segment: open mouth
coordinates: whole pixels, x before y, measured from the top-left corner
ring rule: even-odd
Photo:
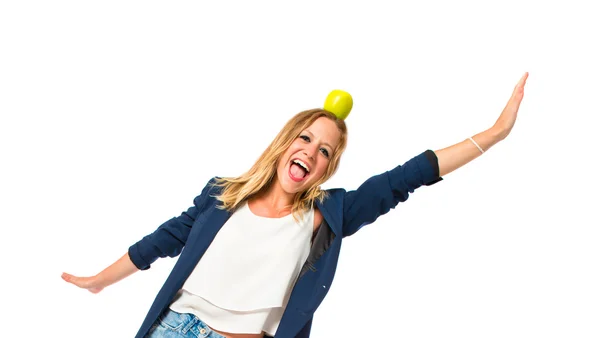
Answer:
[[[290,178],[296,182],[300,182],[304,180],[310,173],[310,169],[306,163],[298,159],[295,159],[291,161],[289,170],[289,174]]]

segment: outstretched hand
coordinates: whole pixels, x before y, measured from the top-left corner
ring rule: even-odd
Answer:
[[[79,277],[71,275],[67,273],[63,273],[61,276],[62,279],[81,288],[86,289],[91,292],[95,294],[103,290],[104,287],[100,285],[100,284],[96,277]]]
[[[524,96],[524,88],[529,74],[526,72],[521,78],[515,87],[513,92],[509,100],[495,124],[494,127],[496,129],[500,132],[502,139],[506,138],[511,131],[515,123],[517,116],[518,111],[522,100]]]

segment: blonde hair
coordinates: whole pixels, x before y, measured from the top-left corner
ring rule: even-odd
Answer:
[[[250,169],[245,173],[237,177],[217,178],[215,185],[223,188],[216,198],[222,203],[217,207],[230,211],[234,210],[249,198],[268,189],[277,173],[277,167],[281,157],[299,135],[315,121],[319,118],[325,117],[335,122],[341,134],[340,140],[331,157],[324,175],[305,191],[297,194],[294,198],[291,211],[294,218],[310,208],[317,198],[321,203],[326,196],[326,191],[320,189],[320,185],[326,181],[337,171],[341,156],[346,147],[347,141],[347,130],[345,122],[326,110],[317,108],[300,112],[290,119]]]

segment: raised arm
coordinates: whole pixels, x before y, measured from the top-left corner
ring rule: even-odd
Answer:
[[[397,167],[382,174],[371,177],[356,190],[347,192],[344,197],[343,230],[344,236],[352,235],[363,226],[372,223],[380,216],[387,213],[399,203],[406,201],[411,193],[420,186],[436,184],[444,176],[476,158],[495,144],[508,136],[515,122],[518,110],[524,94],[524,87],[529,73],[525,73],[516,86],[507,104],[494,125],[490,128],[464,141],[437,151],[428,150]]]
[[[525,73],[516,85],[512,94],[508,102],[494,125],[490,128],[478,134],[472,136],[472,140],[468,139],[454,145],[435,151],[438,161],[440,176],[444,176],[478,157],[494,145],[508,136],[512,129],[516,120],[519,108],[524,95],[524,87],[529,73]],[[481,151],[477,146],[481,147]]]

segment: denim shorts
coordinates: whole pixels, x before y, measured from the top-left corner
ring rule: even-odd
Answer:
[[[184,313],[184,314],[176,312],[167,308],[156,321],[145,338],[225,338],[224,336],[215,332],[206,324],[193,314]]]

